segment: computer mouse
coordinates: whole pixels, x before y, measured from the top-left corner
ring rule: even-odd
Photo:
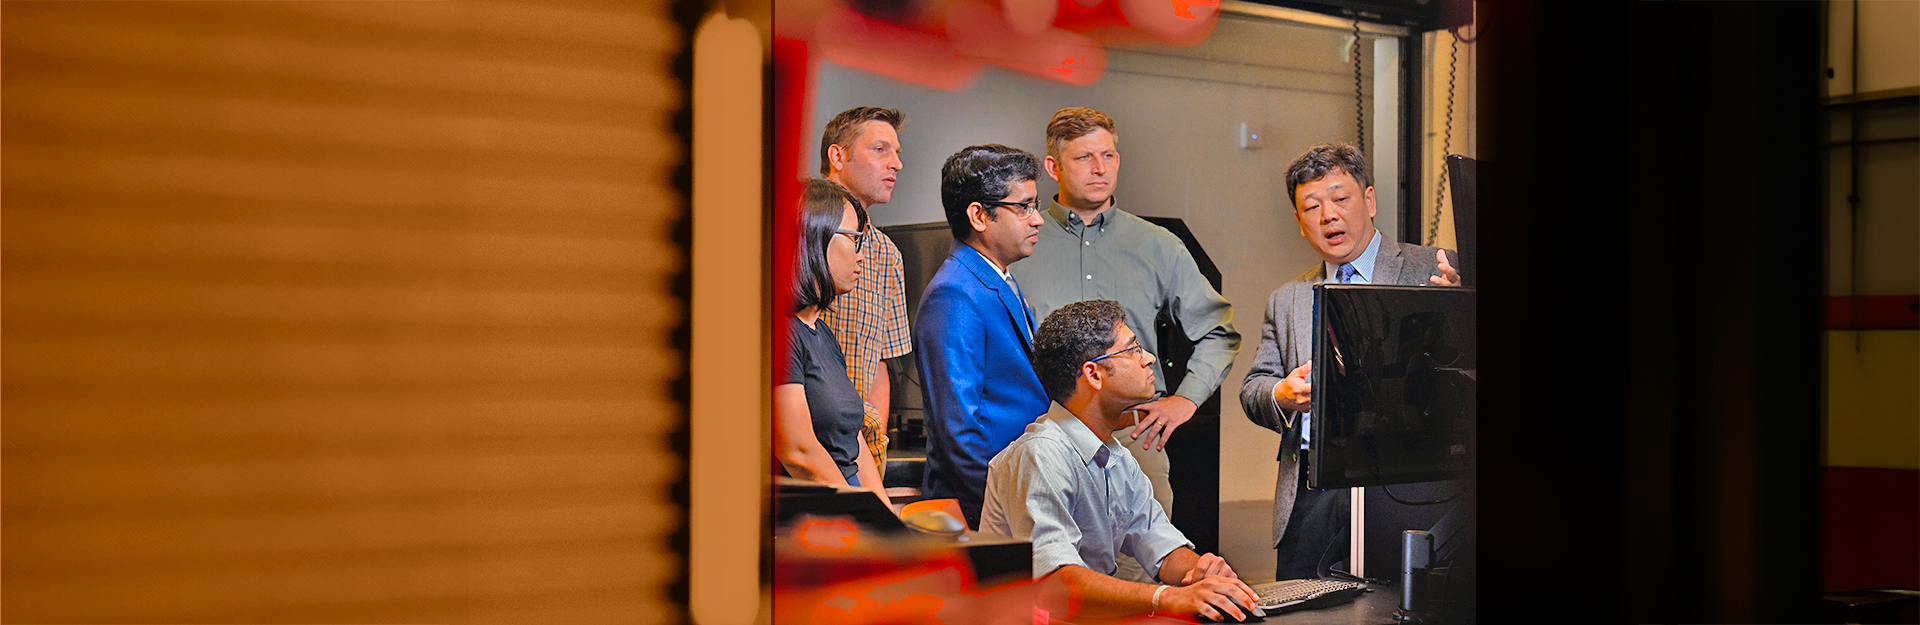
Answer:
[[[921,510],[904,516],[900,519],[909,529],[919,532],[939,536],[958,536],[966,531],[966,524],[951,514],[940,510]]]
[[[1248,608],[1240,602],[1230,597],[1228,598],[1246,616],[1245,620],[1235,621],[1231,614],[1222,611],[1219,619],[1209,619],[1203,615],[1199,618],[1205,622],[1220,623],[1245,623],[1264,622],[1264,614]]]

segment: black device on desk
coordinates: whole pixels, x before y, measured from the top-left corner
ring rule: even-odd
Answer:
[[[829,485],[783,476],[775,478],[775,522],[778,527],[786,528],[807,517],[850,519],[862,531],[871,531],[883,537],[896,539],[918,537],[921,543],[938,543],[965,554],[980,585],[989,586],[1030,579],[1032,570],[1031,545],[1028,541],[971,531],[941,536],[931,533],[913,531],[870,491]]]
[[[873,492],[849,487],[838,487],[791,477],[777,476],[775,480],[774,514],[776,526],[787,526],[805,515],[821,517],[848,517],[862,528],[889,534],[907,531],[905,525]]]

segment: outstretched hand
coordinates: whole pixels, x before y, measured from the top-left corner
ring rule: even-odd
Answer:
[[[1437,254],[1438,262],[1438,270],[1442,274],[1437,276],[1429,276],[1430,283],[1437,286],[1443,286],[1456,287],[1461,285],[1459,275],[1455,268],[1448,261],[1444,250],[1438,250]]]

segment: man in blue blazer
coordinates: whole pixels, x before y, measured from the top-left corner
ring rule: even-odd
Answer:
[[[941,201],[954,238],[950,254],[924,290],[916,313],[915,354],[923,376],[923,396],[927,410],[927,465],[922,490],[928,498],[957,498],[969,527],[979,527],[989,461],[1022,433],[1027,425],[1049,410],[1050,403],[1030,363],[1032,334],[1036,321],[1006,267],[1032,254],[1042,222],[1036,185],[1039,172],[1036,159],[1025,151],[1001,145],[968,146],[947,159],[941,171]]]

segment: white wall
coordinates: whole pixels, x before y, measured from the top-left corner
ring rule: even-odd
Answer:
[[[1916,42],[1920,40],[1920,2],[1857,2],[1853,0],[1835,0],[1828,3],[1828,65],[1835,73],[1826,83],[1828,97],[1852,94],[1854,76],[1855,12],[1857,8],[1859,66],[1858,71],[1858,90],[1865,96],[1903,90],[1910,91],[1920,86],[1920,54],[1915,53]]]
[[[1225,297],[1235,305],[1235,323],[1244,338],[1242,351],[1223,386],[1221,501],[1270,500],[1275,485],[1278,435],[1250,423],[1239,408],[1237,392],[1257,346],[1266,295],[1318,262],[1293,220],[1281,179],[1290,160],[1314,142],[1355,139],[1354,69],[1345,53],[1350,31],[1278,23],[1227,15],[1207,42],[1188,49],[1110,50],[1106,76],[1090,87],[1076,87],[990,67],[971,89],[958,93],[910,85],[823,61],[816,80],[811,127],[817,129],[840,110],[861,105],[899,108],[909,119],[901,137],[904,163],[891,204],[874,208],[873,221],[882,225],[945,221],[938,200],[938,169],[947,156],[970,144],[1001,143],[1044,155],[1044,127],[1054,110],[1069,106],[1089,106],[1106,112],[1117,120],[1122,169],[1117,194],[1121,207],[1137,214],[1183,218],[1222,270]],[[1246,151],[1238,147],[1239,124],[1244,121],[1265,129],[1264,149]],[[1384,204],[1376,222],[1389,225],[1398,216]],[[806,171],[817,171],[817,136]],[[1368,142],[1384,137],[1369,119]],[[1361,49],[1373,51],[1376,37],[1365,35]],[[1042,179],[1040,191],[1049,196],[1056,185]],[[1370,65],[1362,80],[1374,84]],[[1369,64],[1377,51],[1362,57]]]

